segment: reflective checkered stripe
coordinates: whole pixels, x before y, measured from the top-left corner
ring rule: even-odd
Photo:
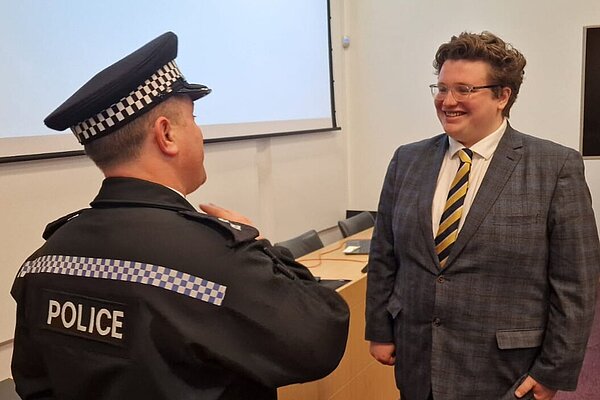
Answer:
[[[126,118],[136,113],[153,102],[156,97],[162,94],[170,92],[172,83],[183,77],[175,62],[171,61],[160,69],[141,85],[127,96],[100,113],[78,124],[71,127],[79,142],[83,143],[107,130]]]
[[[216,305],[220,306],[225,296],[226,286],[222,285],[179,271],[151,264],[119,260],[56,255],[47,255],[24,263],[17,277],[23,277],[28,274],[45,273],[130,282],[153,286],[171,291]]]

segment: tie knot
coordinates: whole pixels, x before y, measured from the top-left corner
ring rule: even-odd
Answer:
[[[471,150],[467,148],[463,148],[458,151],[458,155],[461,161],[461,163],[471,163],[473,154],[472,150]]]

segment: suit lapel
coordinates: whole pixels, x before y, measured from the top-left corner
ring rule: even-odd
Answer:
[[[453,262],[470,240],[481,224],[512,174],[521,157],[522,153],[520,150],[522,146],[521,138],[516,135],[514,130],[509,125],[498,146],[488,169],[467,216],[465,221],[447,261],[445,269],[449,268]]]
[[[424,162],[422,168],[424,172],[422,179],[423,185],[423,190],[419,192],[418,205],[418,216],[422,234],[427,247],[427,250],[434,263],[426,265],[436,265],[439,269],[439,260],[436,252],[432,228],[432,203],[442,162],[449,145],[446,134],[439,137],[432,149],[431,153],[423,156]],[[432,271],[437,272],[434,268]]]

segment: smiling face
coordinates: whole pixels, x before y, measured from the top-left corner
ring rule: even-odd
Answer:
[[[450,92],[445,98],[434,100],[437,115],[446,133],[451,137],[467,147],[471,146],[495,131],[501,124],[503,120],[502,111],[505,107],[510,96],[510,88],[503,87],[498,98],[491,89],[485,89],[473,90],[468,99],[458,102]],[[464,84],[474,86],[483,86],[496,84],[489,81],[490,65],[483,61],[459,60],[446,60],[442,66],[438,78],[438,84],[444,85],[451,88],[459,84]]]

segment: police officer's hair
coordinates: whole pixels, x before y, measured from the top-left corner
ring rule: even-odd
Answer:
[[[164,101],[142,115],[115,131],[103,137],[97,139],[85,144],[84,149],[87,156],[102,170],[127,162],[135,160],[141,155],[143,144],[148,135],[151,128],[156,119],[160,116],[164,116],[175,122],[179,122],[181,117],[180,107],[176,107],[178,96],[173,96]]]
[[[458,36],[453,36],[450,41],[441,45],[437,51],[433,65],[438,76],[445,61],[452,60],[484,61],[490,65],[490,75],[488,84],[497,84],[511,89],[511,94],[503,113],[504,117],[509,117],[509,112],[516,99],[523,80],[526,60],[522,53],[492,33],[484,31],[480,34],[464,32]],[[496,97],[500,95],[502,88],[496,88],[493,92]]]

